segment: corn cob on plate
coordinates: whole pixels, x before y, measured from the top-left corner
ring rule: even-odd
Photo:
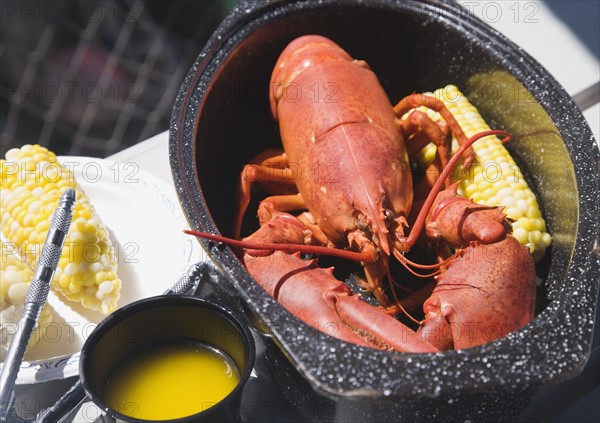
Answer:
[[[34,271],[21,257],[17,255],[14,248],[10,245],[0,240],[0,348],[2,351],[2,358],[5,351],[7,351],[14,334],[16,333],[16,326],[23,312],[25,297],[30,284],[34,275]],[[44,335],[45,330],[52,320],[51,304],[46,304],[41,313],[37,326],[34,330],[29,341],[28,347],[32,346],[41,340]]]
[[[52,319],[40,341],[29,348],[17,384],[67,377],[77,373],[78,353],[85,339],[99,321],[113,310],[138,299],[163,293],[174,282],[188,265],[202,259],[200,246],[182,233],[187,226],[173,188],[131,163],[119,164],[105,160],[80,157],[59,157],[58,161],[72,174],[71,180],[62,184],[77,182],[81,190],[78,194],[78,202],[67,242],[73,243],[63,251],[48,300],[52,310]],[[27,200],[9,193],[10,176],[0,172],[2,179],[2,210],[0,227],[3,241],[13,249],[22,250],[24,261],[30,268],[35,268],[36,245],[45,239],[44,224],[42,220],[32,223],[45,207],[53,211],[57,204],[35,204],[37,197]],[[26,189],[41,196],[41,190],[52,191],[51,187],[41,186],[32,177]],[[24,146],[25,150],[34,149],[38,157],[53,160],[52,154],[34,147]],[[46,165],[43,176],[53,181],[54,166]],[[115,288],[120,288],[120,298],[116,301]],[[12,151],[9,158],[20,153]],[[15,170],[11,166],[3,172]],[[2,261],[2,269],[8,268]],[[111,251],[113,256],[104,257]],[[88,205],[93,205],[95,214]]]
[[[2,222],[2,234],[18,251],[23,258],[30,266],[35,267],[40,255],[42,246],[47,234],[52,214],[62,193],[68,188],[76,188],[77,200],[74,212],[73,222],[69,230],[53,282],[53,289],[69,300],[80,302],[86,308],[108,314],[116,308],[121,288],[121,282],[117,275],[117,266],[113,247],[106,228],[85,194],[78,186],[72,171],[66,166],[57,161],[56,156],[47,149],[38,145],[27,145],[19,149],[13,149],[6,153],[6,161],[0,162],[0,173],[3,183],[0,211]]]

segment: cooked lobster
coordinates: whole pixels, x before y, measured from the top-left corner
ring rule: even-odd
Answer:
[[[376,76],[364,61],[357,61],[330,39],[312,35],[295,39],[283,51],[272,74],[270,89],[271,110],[278,122],[284,151],[243,168],[240,180],[239,206],[234,232],[239,235],[254,184],[261,183],[275,194],[261,201],[258,210],[260,229],[237,245],[243,247],[242,260],[255,280],[286,308],[302,320],[343,340],[376,347],[415,352],[471,347],[493,340],[521,327],[532,319],[535,299],[535,268],[529,252],[510,235],[505,218],[500,209],[477,205],[459,196],[449,182],[449,174],[462,155],[465,169],[475,159],[470,145],[483,134],[468,139],[444,103],[429,96],[412,94],[392,107]],[[454,255],[439,254],[439,263],[432,266],[440,269],[435,289],[423,306],[424,316],[416,333],[390,315],[403,309],[396,297],[388,260],[392,255],[407,267],[429,267],[415,265],[404,256],[418,240],[425,226],[424,242],[448,246],[435,251],[458,250]],[[433,141],[438,147],[440,174],[412,222],[413,184],[408,152],[416,150]],[[364,288],[375,296],[381,306],[367,305],[329,270],[319,268],[316,259],[303,260],[300,253],[327,254],[362,262],[365,270]],[[420,106],[434,109],[446,120],[439,125],[422,112],[412,110]],[[461,145],[458,153],[450,158],[451,132]],[[199,236],[236,244],[222,237],[190,231]],[[329,91],[323,98],[309,95],[315,88]],[[290,215],[294,211],[302,211],[299,216]],[[410,222],[411,232],[405,235]]]

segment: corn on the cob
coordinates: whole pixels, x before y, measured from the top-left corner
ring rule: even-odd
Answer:
[[[471,171],[458,174],[461,180],[459,192],[475,202],[492,206],[502,205],[508,218],[512,220],[513,235],[522,244],[529,248],[535,261],[539,261],[551,243],[551,236],[546,230],[546,225],[536,198],[510,154],[496,136],[488,136],[472,144],[477,156],[477,162]],[[477,110],[461,92],[453,84],[435,91],[432,95],[438,99],[442,100],[461,126],[467,137],[490,129]],[[424,165],[432,161],[435,154],[435,146],[430,144],[422,152],[419,160]],[[436,112],[425,110],[435,121],[441,118]],[[453,139],[453,152],[458,148],[457,142]]]
[[[14,246],[0,241],[0,348],[7,349],[16,330],[23,312],[25,298],[34,273],[31,267],[16,255]],[[44,331],[52,321],[51,305],[46,304],[41,313],[37,325],[30,338],[28,346],[35,344],[42,338]]]
[[[68,188],[76,188],[77,200],[72,222],[53,281],[53,288],[69,300],[81,302],[84,307],[107,314],[115,309],[120,294],[121,282],[116,273],[116,266],[113,247],[108,237],[108,233],[87,197],[78,186],[71,171],[57,161],[56,155],[44,147],[37,145],[26,145],[21,148],[9,150],[6,154],[6,160],[0,160],[0,176],[2,183],[0,206],[2,232],[5,238],[16,245],[22,257],[33,267],[37,262],[54,211],[63,192]]]

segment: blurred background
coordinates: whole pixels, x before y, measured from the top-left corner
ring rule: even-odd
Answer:
[[[168,129],[171,109],[181,81],[208,38],[227,12],[235,6],[237,0],[79,0],[2,0],[0,12],[0,153],[3,157],[7,149],[29,143],[41,143],[61,155],[69,154],[103,158]],[[545,3],[576,35],[589,50],[598,57],[599,0],[550,0]],[[466,7],[477,7],[480,2],[468,1]],[[530,5],[525,1],[521,8],[525,12]]]
[[[2,157],[9,148],[29,143],[40,143],[60,154],[105,157],[167,129],[173,102],[183,78],[205,42],[235,1],[215,0],[194,1],[190,0],[161,1],[149,0],[58,0],[42,1],[8,0],[1,4],[0,46],[1,88],[0,142]]]

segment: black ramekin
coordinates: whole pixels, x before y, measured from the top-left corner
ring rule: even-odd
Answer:
[[[240,372],[240,382],[226,397],[216,404],[199,404],[203,400],[198,397],[199,407],[203,411],[196,414],[180,418],[162,421],[173,423],[212,422],[235,421],[239,419],[243,389],[251,374],[255,360],[255,346],[252,334],[246,323],[230,311],[221,306],[196,297],[171,295],[146,298],[127,305],[111,314],[98,325],[86,340],[82,348],[79,373],[84,388],[89,398],[107,415],[119,422],[152,422],[156,420],[140,419],[135,416],[137,404],[126,403],[121,410],[112,409],[103,400],[103,391],[111,371],[121,362],[142,349],[175,341],[201,342],[219,349],[227,354],[236,364]]]

